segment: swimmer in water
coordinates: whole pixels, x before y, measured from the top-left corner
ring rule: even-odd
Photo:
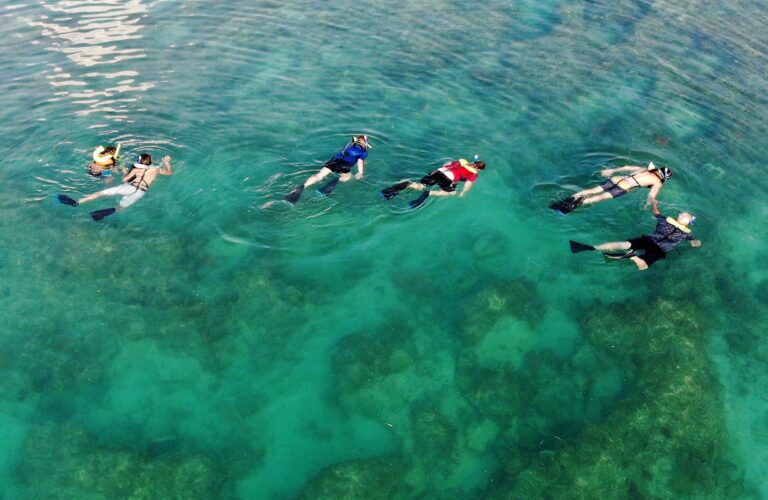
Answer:
[[[620,242],[612,242],[594,246],[570,240],[571,253],[576,253],[587,251],[601,251],[605,257],[613,259],[630,259],[637,267],[639,271],[647,269],[659,260],[666,258],[667,253],[684,241],[689,241],[693,247],[701,247],[701,241],[693,238],[690,226],[694,223],[695,217],[686,212],[680,213],[676,219],[662,215],[655,206],[653,210],[657,223],[654,233]],[[638,255],[638,251],[642,251],[643,255]],[[610,253],[618,251],[620,253]]]
[[[122,196],[117,207],[98,210],[90,213],[93,220],[99,220],[116,212],[130,206],[141,199],[159,175],[169,176],[173,174],[173,169],[170,156],[164,157],[159,167],[153,165],[151,156],[143,153],[122,179],[122,184],[102,190],[84,197],[79,200],[75,200],[66,195],[59,194],[58,198],[61,203],[71,206],[76,206],[106,196]]]
[[[613,169],[605,169],[601,171],[601,176],[610,178],[598,187],[580,191],[569,197],[551,204],[550,208],[563,214],[568,213],[584,204],[592,204],[618,197],[639,188],[650,188],[647,200],[653,210],[658,210],[657,197],[664,184],[672,175],[672,171],[668,168],[657,168],[651,161],[647,168],[639,166],[625,166]],[[622,176],[612,176],[619,172],[626,172],[630,175]]]
[[[354,179],[362,179],[364,175],[365,161],[371,148],[368,137],[364,135],[359,135],[352,138],[352,142],[347,145],[324,165],[319,172],[310,177],[302,184],[298,186],[285,197],[285,201],[294,204],[298,201],[305,188],[317,183],[332,173],[340,174],[319,189],[320,193],[328,196],[339,181],[346,182],[353,178],[351,171],[356,165],[358,172],[354,175]]]
[[[419,207],[429,196],[465,196],[472,187],[480,172],[485,169],[485,163],[476,157],[473,163],[463,159],[447,162],[438,169],[421,178],[419,182],[413,182],[409,180],[404,180],[380,191],[387,201],[406,189],[422,190],[422,195],[408,203],[411,208]],[[463,182],[464,185],[460,193],[455,192],[458,182]],[[440,188],[436,190],[428,189],[435,185]]]
[[[113,169],[117,164],[120,146],[119,144],[117,147],[113,146],[104,147],[99,145],[93,152],[92,157],[93,160],[88,169],[88,174],[94,177],[110,180],[113,174]]]

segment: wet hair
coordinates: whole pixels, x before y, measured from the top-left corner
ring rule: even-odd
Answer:
[[[479,161],[475,161],[474,164],[475,168],[479,169],[480,170],[484,170],[486,165],[484,161],[478,160]]]
[[[108,154],[114,156],[116,152],[116,147],[114,146],[109,146],[105,148],[101,154],[104,155]]]
[[[148,166],[152,164],[152,159],[150,155],[148,154],[141,154],[139,157],[139,162],[140,164]]]

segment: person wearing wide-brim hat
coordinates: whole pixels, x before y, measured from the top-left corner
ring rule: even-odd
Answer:
[[[684,241],[689,241],[693,247],[701,247],[701,241],[693,238],[690,226],[695,222],[696,217],[687,212],[682,212],[675,218],[663,216],[655,206],[653,210],[657,223],[653,233],[630,239],[626,241],[605,243],[595,246],[570,240],[571,253],[576,253],[587,251],[601,251],[605,257],[618,260],[629,259],[637,266],[638,270],[645,270],[658,261],[666,258],[667,253]]]

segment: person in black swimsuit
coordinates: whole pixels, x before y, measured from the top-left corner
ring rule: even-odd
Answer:
[[[605,252],[604,256],[614,259],[631,259],[640,271],[647,269],[659,260],[666,258],[667,253],[684,241],[689,241],[693,247],[701,247],[701,241],[693,238],[690,226],[694,223],[695,217],[687,212],[680,213],[677,218],[668,217],[661,214],[656,207],[653,212],[657,222],[654,232],[648,235],[644,235],[624,241],[606,243],[594,246],[570,240],[571,251],[575,253],[594,250]],[[637,253],[643,251],[642,255]]]
[[[601,175],[610,179],[597,187],[580,191],[569,197],[551,204],[550,208],[564,214],[569,212],[584,204],[592,204],[618,197],[638,188],[649,188],[648,202],[653,209],[658,209],[657,197],[664,184],[672,175],[672,171],[668,168],[657,168],[651,161],[647,168],[638,166],[626,166],[613,169],[605,169],[601,171]],[[622,176],[612,176],[619,172],[626,172],[630,175]]]

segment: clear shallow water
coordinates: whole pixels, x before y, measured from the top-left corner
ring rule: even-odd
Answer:
[[[143,2],[9,3],[2,10],[2,149],[0,341],[1,490],[6,498],[153,496],[209,497],[491,497],[496,498],[669,496],[745,498],[766,495],[766,349],[762,338],[768,297],[763,243],[766,133],[766,8],[758,2],[435,2],[263,3]],[[639,193],[561,218],[545,207],[567,191],[594,183],[601,166],[652,161],[676,170],[661,196],[664,210],[689,209],[698,215],[702,249],[685,248],[647,273],[566,252],[568,238],[597,242],[640,234],[653,228]],[[55,193],[88,193],[104,186],[83,172],[93,146],[120,141],[127,159],[141,152],[173,155],[178,175],[159,180],[140,204],[97,225],[83,210],[57,206]],[[400,178],[419,175],[449,158],[480,153],[490,166],[466,200],[431,200],[423,210],[405,211],[403,199],[385,205],[376,191]],[[259,208],[289,191],[360,130],[374,141],[365,181],[340,186],[330,199],[307,192],[298,205]]]

